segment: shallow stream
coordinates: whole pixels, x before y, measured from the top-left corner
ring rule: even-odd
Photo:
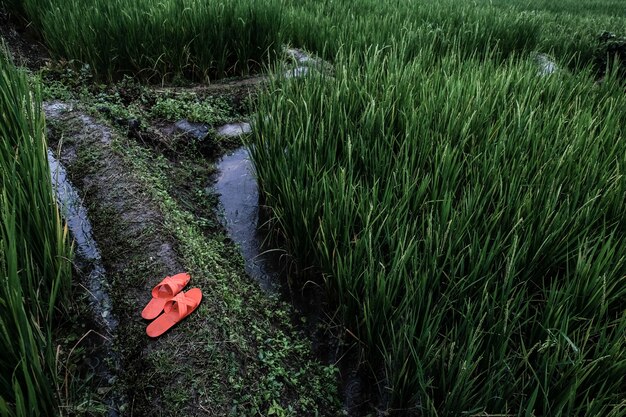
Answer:
[[[101,331],[107,335],[100,335],[110,342],[113,338],[119,322],[112,313],[112,305],[109,295],[105,269],[102,263],[101,255],[93,236],[92,228],[86,209],[83,205],[78,193],[69,180],[66,170],[49,149],[48,160],[53,186],[62,216],[65,220],[74,243],[74,261],[77,268],[82,272],[84,286],[90,295],[89,302],[93,312],[93,318],[97,324],[96,334]],[[99,344],[100,348],[92,349],[87,364],[103,383],[110,386],[115,384],[119,370],[119,359],[112,349],[111,343]],[[117,409],[124,401],[124,397],[115,391],[111,391],[105,400],[108,406],[107,417],[118,417]]]
[[[257,281],[264,290],[270,292],[278,292],[280,285],[279,269],[276,263],[276,256],[272,256],[272,253],[263,251],[263,237],[258,228],[259,193],[253,167],[247,148],[243,147],[223,157],[218,164],[219,173],[213,189],[218,194],[222,211],[220,217],[231,238],[240,248],[241,254],[244,259],[246,272]]]
[[[91,296],[90,302],[94,311],[96,318],[110,335],[114,332],[119,323],[112,313],[112,307],[107,288],[106,275],[99,250],[93,236],[91,223],[88,218],[87,209],[83,206],[79,195],[69,180],[66,170],[55,157],[52,151],[48,150],[48,162],[50,167],[52,182],[60,208],[62,216],[65,220],[74,240],[75,258],[76,265],[85,273],[85,281],[87,289]]]

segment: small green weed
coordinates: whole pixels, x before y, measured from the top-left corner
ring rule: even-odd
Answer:
[[[223,98],[217,97],[209,97],[201,99],[191,94],[175,98],[166,98],[158,100],[151,110],[151,114],[155,117],[162,118],[171,121],[176,121],[182,119],[186,119],[192,122],[196,122],[205,123],[211,125],[223,124],[233,119],[234,113],[233,109]]]

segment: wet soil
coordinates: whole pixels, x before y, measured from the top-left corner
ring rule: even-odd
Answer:
[[[316,361],[303,336],[290,324],[292,312],[281,302],[263,293],[246,275],[237,249],[221,231],[217,222],[204,221],[191,213],[204,211],[198,206],[191,212],[183,208],[195,205],[194,195],[208,186],[213,168],[207,160],[179,154],[171,160],[123,135],[75,106],[70,107],[51,102],[47,113],[51,128],[49,138],[73,182],[79,189],[93,223],[94,236],[102,252],[102,260],[109,280],[114,313],[119,321],[114,345],[124,371],[116,384],[126,395],[126,401],[115,411],[121,415],[146,415],[158,410],[164,415],[264,415],[271,409],[294,410],[295,415],[337,415],[340,407],[334,402],[335,378],[332,369]],[[202,288],[204,300],[197,312],[159,339],[151,340],[145,335],[146,322],[138,314],[149,299],[151,288],[164,277],[186,270],[192,275],[192,286]],[[196,178],[205,177],[204,188],[189,186],[189,192],[181,191],[179,180],[190,171]],[[214,214],[204,212],[205,217],[211,218]]]
[[[47,50],[39,41],[38,36],[33,29],[21,20],[7,12],[0,6],[0,36],[9,47],[15,61],[18,65],[26,67],[33,70],[37,70],[51,61]]]
[[[51,151],[67,169],[62,176],[76,186],[78,197],[86,208],[77,218],[89,216],[93,238],[102,255],[90,258],[86,249],[87,267],[76,265],[85,282],[77,288],[76,299],[92,305],[93,317],[78,325],[88,333],[75,344],[84,348],[84,366],[92,371],[66,366],[66,387],[74,382],[94,386],[87,410],[81,402],[79,415],[137,416],[152,415],[158,410],[159,415],[287,415],[310,416],[361,415],[349,399],[347,410],[341,406],[337,389],[339,368],[333,365],[341,352],[337,344],[316,342],[335,333],[327,331],[334,319],[318,314],[313,321],[306,312],[296,311],[276,295],[266,293],[245,272],[267,276],[274,274],[258,254],[263,235],[258,235],[253,245],[257,254],[242,253],[219,222],[216,191],[212,186],[216,170],[212,162],[183,140],[162,121],[122,119],[92,102],[67,101],[46,103]],[[155,341],[145,335],[146,322],[138,314],[150,298],[150,289],[164,277],[186,270],[192,275],[192,286],[201,288],[205,296],[197,312]],[[150,88],[151,101],[160,95],[228,95],[239,113],[249,113],[251,99],[267,78],[261,75],[203,86]],[[36,70],[49,62],[44,49],[6,15],[0,15],[0,32],[20,64]],[[316,309],[320,307],[320,288],[300,292],[300,298]],[[210,134],[247,133],[250,126],[237,125]],[[241,142],[237,140],[221,142],[217,155]],[[89,278],[94,271],[102,287],[91,287]],[[248,208],[257,210],[258,197],[252,197]],[[122,105],[130,107],[137,98],[130,96]],[[276,285],[267,279],[267,287]],[[105,373],[114,369],[116,376]]]
[[[246,272],[257,281],[264,290],[275,293],[279,291],[280,282],[279,271],[276,256],[272,257],[270,253],[263,251],[264,236],[258,229],[258,216],[259,196],[257,182],[253,173],[253,169],[247,148],[241,148],[225,156],[219,161],[216,182],[213,188],[219,196],[221,208],[221,220],[229,235],[238,246],[245,261]]]

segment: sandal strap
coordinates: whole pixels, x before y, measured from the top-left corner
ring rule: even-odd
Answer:
[[[180,291],[182,287],[179,282],[168,276],[169,277],[164,278],[160,283],[155,286],[152,292],[153,297],[159,297],[159,292],[163,287],[170,293],[167,295],[171,296],[176,293]]]
[[[197,301],[184,295],[183,291],[172,298],[171,300],[167,301],[164,307],[164,312],[168,313],[173,309],[175,304],[176,304],[178,310],[178,314],[180,318],[185,317],[189,308],[194,309],[197,305]]]

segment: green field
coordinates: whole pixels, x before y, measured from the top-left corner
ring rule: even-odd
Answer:
[[[349,334],[344,341],[357,346],[378,399],[390,415],[445,416],[626,416],[626,2],[615,0],[504,1],[332,0],[223,0],[113,0],[0,0],[31,23],[54,57],[89,69],[99,82],[112,82],[127,74],[147,83],[201,82],[268,71],[272,76],[254,103],[254,131],[249,144],[274,241],[287,251],[298,268],[324,284],[330,304]],[[284,79],[283,44],[303,48],[332,63],[302,79]],[[36,114],[5,119],[5,98],[0,128],[6,154],[10,156],[9,128],[28,132],[27,122],[42,130]],[[57,222],[49,218],[46,263],[52,250],[65,252]],[[53,314],[55,288],[35,315],[39,321]],[[1,379],[3,399],[17,408],[9,380]],[[557,70],[544,74],[538,62],[552,60]],[[3,193],[2,220],[10,214],[8,192]],[[45,170],[40,144],[33,165]],[[21,76],[4,68],[5,78]],[[26,199],[42,190],[26,190]],[[0,260],[0,272],[12,264]],[[1,247],[6,260],[11,248]]]
[[[249,0],[245,2],[205,0],[154,1],[144,0],[85,1],[69,0],[2,0],[8,7],[19,12],[31,22],[56,57],[90,65],[102,77],[115,78],[124,73],[133,73],[156,82],[181,76],[204,80],[258,70],[274,60],[282,44],[288,43],[314,51],[332,61],[340,49],[364,51],[373,46],[393,45],[402,39],[406,44],[404,60],[409,60],[426,45],[433,47],[439,57],[452,53],[464,57],[504,58],[536,51],[555,54],[558,61],[576,70],[594,64],[598,33],[605,31],[623,34],[626,30],[626,5],[619,1],[490,1],[384,1],[362,0],[355,2],[332,0]]]
[[[7,56],[4,45],[0,44],[0,181],[2,187],[0,197],[0,342],[2,354],[0,362],[0,415],[21,417],[54,415],[57,405],[54,364],[56,351],[52,341],[53,325],[68,299],[71,276],[71,252],[66,229],[62,227],[52,190],[46,153],[45,124],[38,90],[31,91],[26,74],[17,70]]]
[[[335,73],[286,84],[278,79],[260,101],[253,155],[277,236],[303,267],[317,267],[345,322],[368,357],[382,395],[390,396],[390,407],[402,414],[437,416],[484,415],[601,416],[626,414],[626,281],[625,154],[626,98],[618,68],[609,65],[605,82],[598,86],[597,34],[603,30],[624,31],[624,5],[591,4],[589,12],[579,2],[534,9],[528,4],[438,2],[362,2],[357,5],[346,2],[311,2],[301,8],[312,16],[310,26],[294,28],[294,39],[334,61]],[[547,77],[539,77],[532,51],[552,54],[561,70]]]
[[[253,153],[258,175],[274,215],[273,226],[302,264],[318,266],[347,324],[358,337],[374,367],[384,363],[384,390],[389,390],[395,407],[410,408],[426,415],[460,415],[464,412],[523,415],[620,415],[624,414],[626,257],[624,154],[623,128],[626,124],[626,98],[618,80],[608,80],[599,88],[588,75],[557,74],[540,79],[533,64],[514,61],[496,62],[462,58],[453,54],[440,59],[432,49],[425,48],[407,65],[402,45],[385,52],[373,50],[365,57],[367,67],[356,54],[340,57],[344,69],[332,78],[322,76],[286,85],[273,85],[272,94],[261,100]]]

